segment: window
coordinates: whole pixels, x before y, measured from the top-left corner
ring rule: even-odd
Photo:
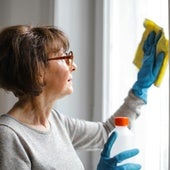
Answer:
[[[137,46],[141,39],[144,30],[143,23],[145,18],[150,19],[163,27],[166,37],[168,37],[168,0],[128,0],[124,1],[116,0],[107,0],[105,3],[105,23],[107,23],[104,27],[105,42],[104,54],[107,64],[105,80],[105,91],[107,99],[107,106],[106,106],[104,118],[109,117],[108,113],[112,114],[122,103],[128,91],[132,86],[136,79],[137,71],[136,67],[132,63]],[[140,150],[140,154],[136,160],[142,164],[143,170],[153,169],[156,170],[168,170],[168,154],[169,124],[169,81],[168,79],[169,75],[168,68],[160,88],[152,86],[149,90],[148,95],[148,103],[142,110],[142,115],[138,119],[134,128],[134,132],[136,136],[136,144]]]

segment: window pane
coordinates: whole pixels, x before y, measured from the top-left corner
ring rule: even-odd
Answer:
[[[110,44],[105,50],[110,52],[109,63],[109,88],[109,114],[113,113],[122,103],[124,98],[129,90],[132,86],[136,79],[137,71],[138,71],[132,63],[137,46],[141,39],[144,30],[143,23],[145,18],[151,19],[159,25],[163,27],[166,37],[168,36],[168,0],[137,0],[139,1],[131,0],[122,1],[118,0],[109,0],[106,5],[110,9],[106,11],[109,13],[109,17],[104,19],[109,19],[110,26],[108,30],[109,40]],[[169,72],[167,71],[160,88],[152,86],[149,90],[148,95],[148,103],[145,108],[142,109],[142,114],[136,122],[134,129],[133,129],[136,135],[136,145],[140,148],[141,152],[137,159],[142,165],[144,170],[152,169],[157,170],[164,170],[168,169],[168,138],[169,132],[168,128],[169,113]]]

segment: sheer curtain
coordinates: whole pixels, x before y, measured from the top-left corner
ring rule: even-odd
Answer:
[[[107,0],[105,3],[105,23],[108,23],[104,28],[106,44],[104,50],[104,55],[107,61],[107,71],[105,91],[107,93],[105,114],[104,115],[104,119],[112,113],[122,104],[123,100],[136,79],[137,71],[136,67],[132,63],[137,46],[141,39],[144,30],[143,23],[145,18],[152,20],[164,28],[165,35],[168,37],[168,0],[128,0],[124,1],[120,0]],[[137,120],[133,129],[136,137],[136,145],[140,150],[140,155],[136,158],[137,162],[141,163],[144,170],[154,169],[155,170],[168,170],[168,154],[169,116],[169,80],[168,82],[169,75],[168,68],[167,70],[161,86],[158,88],[153,86],[149,89],[148,98],[148,103],[142,110],[142,114]]]

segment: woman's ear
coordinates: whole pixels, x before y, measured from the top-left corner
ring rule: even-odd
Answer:
[[[46,84],[45,77],[46,72],[45,74],[45,69],[41,69],[39,76],[38,75],[39,83],[43,86],[47,85]]]

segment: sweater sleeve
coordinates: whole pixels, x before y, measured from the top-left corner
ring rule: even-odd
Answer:
[[[19,169],[26,170],[30,170],[31,168],[30,163],[28,157],[25,152],[16,134],[13,130],[8,127],[4,125],[0,125],[0,169],[3,170]]]
[[[56,119],[56,123],[61,123],[61,127],[64,131],[65,128],[65,133],[67,134],[73,145],[76,150],[93,150],[100,149],[103,145],[107,138],[107,136],[105,128],[103,127],[103,123],[99,122],[94,122],[77,119],[72,118],[58,113],[58,112],[54,110]]]
[[[143,104],[144,106],[144,102],[140,99],[136,97],[130,92],[129,92],[127,97],[126,97],[124,102],[120,107],[109,119],[104,122],[93,122],[76,119],[70,118],[66,116],[58,114],[60,120],[63,124],[65,127],[74,147],[77,149],[89,150],[100,149],[102,148],[108,137],[110,132],[114,129],[113,120],[114,117],[119,116],[125,116],[129,117],[131,125],[134,120],[140,115],[140,109]]]
[[[130,90],[127,97],[125,98],[124,102],[114,114],[108,119],[107,120],[105,123],[105,127],[106,127],[108,132],[111,132],[114,128],[114,126],[113,121],[114,117],[118,117],[120,116],[124,117],[128,117],[130,121],[129,126],[129,128],[131,128],[135,120],[139,117],[141,113],[141,109],[145,104],[145,102],[139,98],[134,95],[131,90]]]

